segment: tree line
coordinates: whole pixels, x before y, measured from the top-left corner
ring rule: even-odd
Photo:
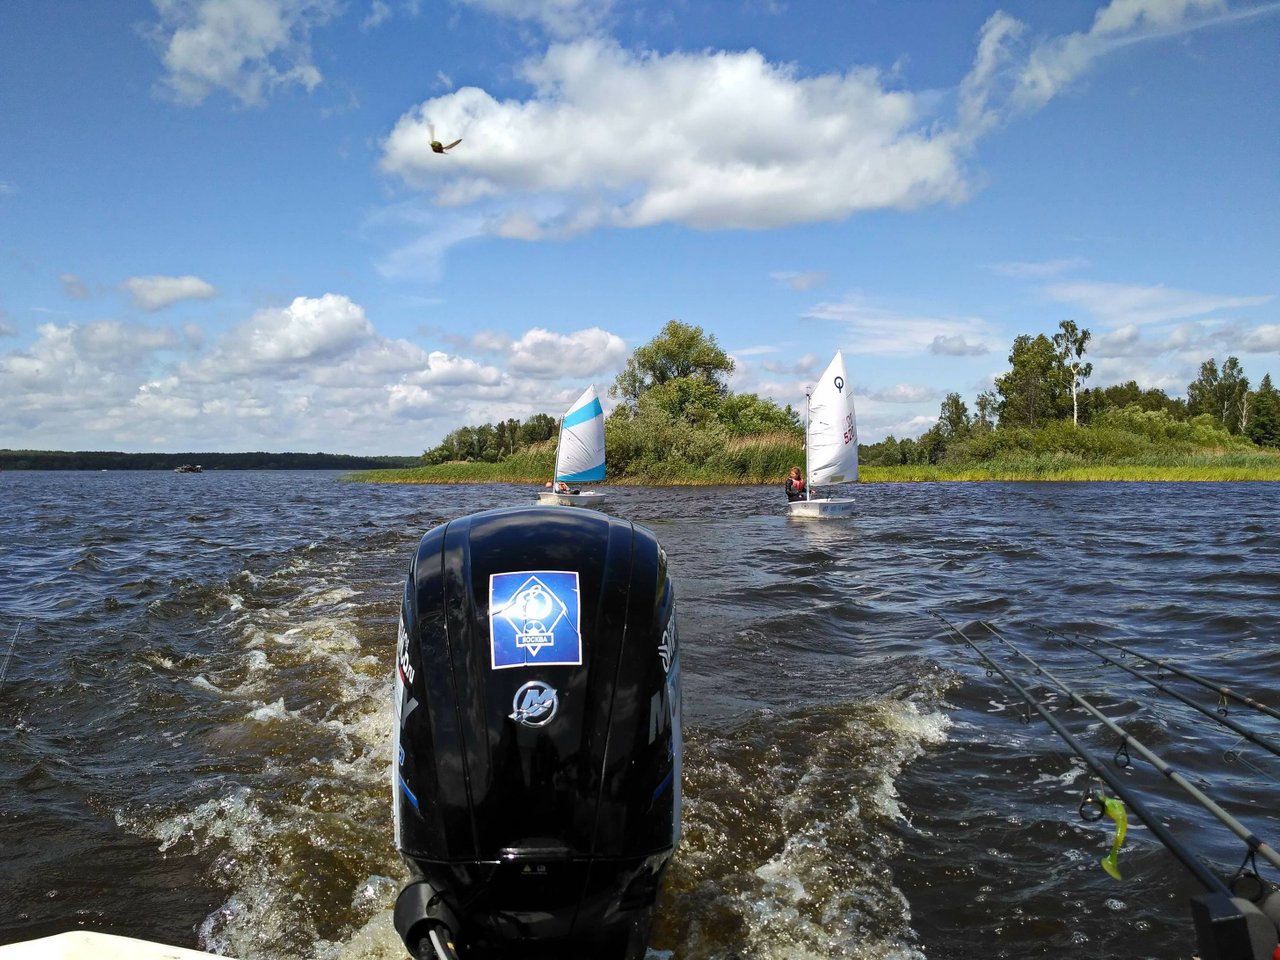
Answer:
[[[994,381],[994,389],[977,394],[972,413],[958,392],[949,393],[942,402],[937,423],[918,438],[894,438],[862,447],[862,462],[878,465],[937,463],[988,459],[1010,449],[1044,449],[1051,435],[1060,448],[1099,447],[1099,437],[1075,436],[1061,429],[1095,428],[1144,435],[1154,443],[1187,444],[1192,446],[1250,444],[1280,448],[1280,396],[1267,373],[1253,390],[1237,357],[1229,356],[1220,368],[1213,357],[1202,363],[1197,377],[1188,385],[1186,398],[1171,397],[1158,388],[1142,389],[1134,380],[1102,388],[1084,387],[1093,365],[1084,359],[1092,333],[1064,319],[1055,335],[1018,335],[1008,357],[1010,369]]]
[[[671,319],[652,341],[636,349],[608,391],[618,402],[606,422],[607,471],[613,476],[667,462],[699,463],[723,454],[735,439],[775,433],[798,439],[803,434],[799,416],[790,405],[782,406],[752,393],[733,393],[726,384],[736,365],[713,337],[698,326]],[[455,461],[498,462],[557,438],[560,418],[540,412],[521,422],[514,419],[458,428],[447,435],[439,445],[424,452],[421,462],[432,465]]]
[[[0,449],[0,470],[171,470],[186,464],[198,464],[207,470],[363,470],[403,467],[417,463],[415,457],[365,456],[319,453],[276,453],[260,452],[238,453],[129,453],[106,451],[41,451]]]

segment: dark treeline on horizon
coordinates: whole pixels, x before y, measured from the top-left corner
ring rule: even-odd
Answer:
[[[129,453],[105,451],[39,451],[2,449],[0,453],[0,470],[172,470],[187,464],[197,464],[206,470],[357,470],[394,468],[412,465],[420,462],[418,457],[375,456],[317,453],[280,453],[258,452],[230,453],[197,452],[189,453]]]

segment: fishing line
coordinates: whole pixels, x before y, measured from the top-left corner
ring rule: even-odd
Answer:
[[[1088,701],[988,624],[981,621],[981,626],[1025,660],[1035,669],[1055,683],[1070,700],[1085,710],[1121,738],[1124,747],[1131,747],[1168,779],[1181,788],[1224,825],[1253,852],[1260,854],[1273,866],[1280,869],[1280,853],[1255,835],[1229,813],[1120,726],[1098,710]]]
[[[1194,682],[1219,694],[1220,698],[1230,699],[1263,713],[1275,719],[1280,719],[1280,712],[1232,690],[1216,681],[1199,676],[1160,659],[1154,658],[1110,640],[1085,634],[1076,634],[1094,642],[1106,644]]]
[[[1248,768],[1257,774],[1275,783],[1280,783],[1280,778],[1259,766],[1253,760],[1246,756],[1238,749],[1241,743],[1245,743],[1245,738],[1241,738],[1225,750],[1222,755],[1225,763],[1238,763]],[[1242,782],[1248,783],[1248,780]]]
[[[1181,693],[1170,688],[1156,679],[1140,672],[1099,650],[1092,648],[1057,631],[1045,627],[1047,632],[1092,654],[1138,678],[1176,699],[1260,747],[1275,755],[1280,757],[1280,746],[1269,738],[1250,730],[1227,717],[1212,711]]]

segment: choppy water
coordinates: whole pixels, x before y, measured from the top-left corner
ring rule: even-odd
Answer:
[[[608,511],[650,526],[668,552],[680,600],[686,744],[685,838],[669,874],[651,947],[654,958],[738,960],[1071,956],[1188,957],[1194,951],[1186,899],[1200,889],[1142,826],[1132,821],[1117,883],[1098,867],[1112,833],[1077,816],[1085,769],[1042,721],[1022,724],[1015,694],[956,645],[930,610],[966,626],[985,620],[1072,683],[1177,768],[1195,777],[1266,841],[1279,834],[1276,760],[1239,740],[1117,670],[1047,638],[1044,627],[1125,640],[1273,703],[1279,682],[1280,485],[936,484],[859,486],[859,515],[851,521],[789,522],[776,489],[610,490]],[[254,958],[402,958],[388,913],[404,874],[392,847],[388,783],[392,655],[401,584],[415,543],[428,528],[474,510],[532,502],[532,490],[513,486],[399,487],[351,484],[325,473],[0,473],[0,944],[82,926]],[[1244,847],[1140,762],[1124,776],[1206,862],[1226,877],[1240,864]],[[1009,661],[1103,757],[1117,745]]]

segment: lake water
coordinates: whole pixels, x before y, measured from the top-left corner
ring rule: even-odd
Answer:
[[[1113,838],[1108,821],[1084,823],[1077,812],[1087,770],[1041,719],[1023,724],[1016,694],[953,640],[934,612],[984,638],[983,620],[1073,685],[1272,844],[1280,831],[1276,759],[1128,675],[1054,639],[1046,629],[1105,637],[1157,654],[1272,704],[1280,682],[1280,484],[1007,484],[860,485],[855,519],[815,522],[787,520],[780,488],[609,489],[608,511],[651,528],[668,553],[679,600],[686,745],[684,839],[668,875],[651,944],[654,960],[802,960],[806,958],[1191,957],[1194,943],[1187,901],[1200,887],[1133,816],[1115,881],[1097,865]],[[0,944],[84,927],[253,958],[403,958],[389,912],[405,873],[392,847],[389,784],[392,662],[402,578],[421,534],[446,520],[491,507],[532,504],[533,489],[514,486],[367,486],[312,472],[7,473],[0,482]],[[1244,859],[1244,846],[1139,760],[1121,776],[1216,873],[1229,878]],[[1014,659],[1000,658],[1108,761],[1117,742]],[[1279,739],[1280,724],[1236,708],[1231,717]]]

